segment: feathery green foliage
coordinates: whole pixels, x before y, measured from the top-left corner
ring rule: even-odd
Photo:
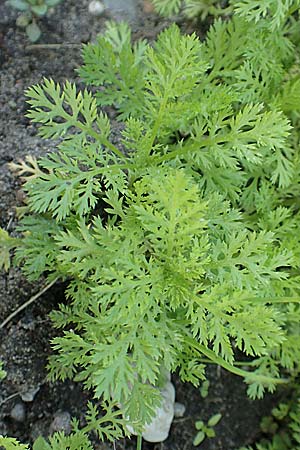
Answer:
[[[162,32],[152,46],[143,41],[132,45],[129,28],[123,24],[113,27],[94,44],[87,44],[83,50],[84,65],[78,71],[84,82],[95,90],[79,92],[69,81],[63,87],[48,79],[26,91],[30,108],[28,116],[38,124],[41,137],[60,139],[57,151],[38,161],[30,158],[11,167],[25,178],[24,189],[28,197],[27,213],[20,221],[19,230],[24,235],[16,250],[16,260],[32,280],[44,273],[70,281],[67,290],[68,304],[51,314],[55,327],[65,328],[63,336],[53,339],[54,354],[49,361],[50,379],[78,379],[107,403],[113,397],[126,420],[122,422],[113,413],[108,417],[115,435],[98,426],[100,439],[118,438],[128,421],[138,433],[150,422],[160,401],[158,386],[164,371],[178,372],[182,380],[198,385],[205,377],[203,358],[245,378],[251,398],[261,397],[266,389],[272,392],[278,383],[284,383],[280,373],[298,372],[300,356],[299,335],[299,223],[299,161],[296,153],[298,116],[287,96],[298,85],[292,69],[300,51],[280,27],[271,32],[267,18],[252,24],[237,16],[229,22],[215,21],[203,43],[193,34],[185,37],[175,25]],[[110,121],[102,110],[107,105],[114,105],[123,129],[118,142],[111,135]],[[235,364],[237,351],[249,360],[249,371]],[[92,423],[98,423],[94,413]]]
[[[178,14],[181,10],[188,17],[193,18],[199,15],[203,21],[208,15],[212,15],[216,16],[223,13],[224,9],[222,8],[224,1],[216,0],[153,0],[152,2],[154,6],[156,11],[160,14],[164,16],[170,16],[174,14]]]
[[[190,18],[200,17],[202,21],[209,15],[215,16],[226,15],[234,13],[244,18],[248,21],[253,21],[257,23],[262,19],[268,19],[268,28],[272,30],[278,29],[285,23],[286,19],[300,9],[300,0],[231,0],[227,2],[219,0],[152,0],[156,11],[163,16],[170,16],[178,13],[182,11],[184,15]]]
[[[17,439],[8,437],[4,437],[0,435],[0,445],[6,450],[27,450],[29,449],[28,445],[25,445],[18,442]]]
[[[279,403],[278,406],[272,409],[272,415],[268,417],[264,417],[261,424],[261,430],[264,437],[258,442],[255,445],[241,448],[239,450],[300,450],[300,412],[299,389],[299,384],[296,384],[292,393],[291,392],[291,397],[288,403]]]

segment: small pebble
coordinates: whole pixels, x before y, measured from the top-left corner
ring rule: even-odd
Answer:
[[[39,385],[38,387],[33,387],[29,389],[25,392],[20,393],[20,395],[23,401],[26,402],[31,402],[33,401],[35,396],[38,392],[40,389]]]
[[[62,431],[67,435],[71,433],[71,416],[69,412],[65,411],[58,411],[54,416],[54,418],[50,425],[50,430],[49,428],[50,434],[52,434],[58,431]]]
[[[103,3],[107,10],[107,12],[110,16],[110,18],[118,22],[123,21],[134,22],[137,17],[137,0],[103,0]]]
[[[17,107],[17,103],[13,100],[9,100],[8,104],[11,109],[15,110]]]
[[[153,13],[154,11],[154,7],[153,3],[149,0],[144,0],[143,3],[143,9],[146,14]]]
[[[90,14],[95,16],[99,16],[103,14],[105,10],[105,5],[104,7],[103,3],[97,0],[93,0],[89,3],[88,8],[88,10]]]
[[[180,418],[184,416],[186,410],[186,406],[184,404],[177,402],[175,402],[174,409],[174,416],[178,418]]]
[[[11,418],[16,421],[19,422],[24,422],[26,416],[25,405],[22,403],[20,402],[15,404],[10,413]]]

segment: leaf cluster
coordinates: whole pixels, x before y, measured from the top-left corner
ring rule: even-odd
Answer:
[[[35,42],[38,41],[41,35],[41,31],[39,26],[37,22],[39,18],[46,16],[50,9],[54,7],[59,4],[63,0],[8,0],[8,4],[17,10],[21,13],[18,17],[16,23],[19,27],[24,28],[28,37],[31,42]]]
[[[287,403],[279,403],[277,407],[273,408],[271,416],[264,417],[261,426],[262,432],[264,436],[261,440],[257,442],[252,446],[240,448],[239,450],[300,450],[300,413],[299,390],[299,383],[296,381],[291,397]]]
[[[215,432],[214,427],[218,424],[222,417],[222,413],[217,413],[210,417],[206,425],[202,420],[199,420],[195,422],[195,426],[198,431],[193,441],[193,446],[198,446],[204,441],[206,437],[208,438],[212,438],[216,436]]]
[[[0,360],[0,381],[4,379],[6,376],[6,372],[3,368],[3,362],[4,361]]]
[[[235,14],[246,19],[249,22],[253,22],[257,23],[262,20],[267,19],[269,29],[274,30],[282,27],[286,20],[299,10],[300,6],[299,0],[231,0],[228,2],[217,0],[152,0],[156,11],[163,16],[171,16],[180,12],[190,18],[200,17],[202,21],[209,15],[216,17],[221,16],[225,16]]]
[[[127,421],[121,417],[120,413],[116,408],[116,403],[110,401],[102,404],[103,413],[100,417],[96,406],[92,403],[88,403],[88,409],[86,415],[86,425],[80,429],[77,421],[73,419],[72,426],[72,433],[66,435],[62,432],[56,432],[46,440],[41,435],[35,440],[32,446],[32,450],[93,450],[93,446],[88,436],[89,431],[94,431],[99,439],[102,441],[106,440],[112,442],[128,433],[125,427]],[[15,438],[0,436],[0,447],[6,450],[29,450],[29,446],[21,443]]]

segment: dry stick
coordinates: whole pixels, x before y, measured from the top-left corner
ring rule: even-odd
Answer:
[[[12,319],[20,312],[35,301],[36,300],[54,285],[58,279],[58,277],[51,282],[43,288],[43,289],[33,296],[27,301],[18,308],[3,321],[0,325],[0,329],[4,328],[8,322]]]
[[[69,48],[73,48],[82,47],[82,43],[63,43],[61,44],[37,44],[29,45],[25,47],[25,50],[46,49],[52,49]]]
[[[13,221],[13,217],[10,217],[9,221],[6,227],[6,230],[10,230],[9,229]]]
[[[20,395],[20,393],[18,392],[15,393],[10,395],[0,402],[0,406],[1,406],[8,401]]]

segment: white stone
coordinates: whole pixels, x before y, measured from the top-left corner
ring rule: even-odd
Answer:
[[[89,4],[88,6],[88,10],[90,14],[95,16],[99,16],[103,14],[105,10],[105,7],[101,1],[96,0],[92,0]]]
[[[172,383],[168,381],[161,391],[162,399],[162,403],[161,407],[157,409],[155,418],[153,420],[150,424],[145,426],[145,429],[141,436],[147,441],[150,442],[161,442],[168,438],[169,432],[174,416],[175,389]]]
[[[160,407],[156,409],[156,414],[153,420],[150,424],[145,425],[144,431],[142,434],[143,439],[147,441],[152,443],[161,442],[167,439],[169,432],[174,416],[175,393],[175,389],[173,384],[168,380],[165,385],[160,389],[160,391],[162,398],[162,403]],[[129,431],[133,434],[135,434],[132,428],[128,427]]]
[[[175,402],[174,407],[174,415],[176,418],[180,418],[184,416],[186,410],[186,406],[184,404],[177,402]]]

